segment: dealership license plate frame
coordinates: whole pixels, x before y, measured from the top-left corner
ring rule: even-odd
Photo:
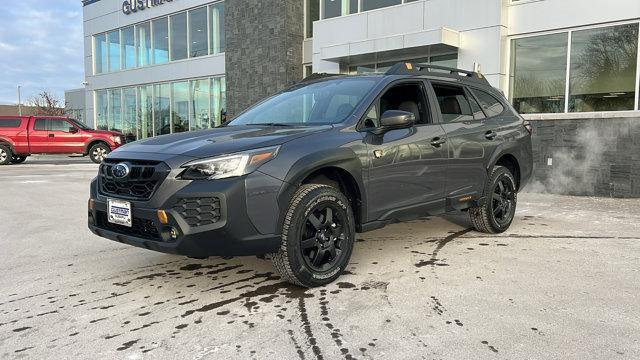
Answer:
[[[114,199],[108,199],[108,222],[114,224],[128,227],[132,227],[132,222],[133,218],[131,208],[132,210],[131,204],[129,201]]]

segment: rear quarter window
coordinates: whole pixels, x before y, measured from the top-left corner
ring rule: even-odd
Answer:
[[[504,112],[505,108],[497,98],[490,94],[482,90],[472,89],[473,93],[475,94],[479,101],[484,111],[488,117],[498,116]]]
[[[21,119],[0,119],[0,128],[19,128],[21,125]]]

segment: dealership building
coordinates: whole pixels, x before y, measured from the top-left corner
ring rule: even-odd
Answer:
[[[535,172],[533,186],[552,192],[640,198],[640,67],[639,52],[640,0],[601,1],[597,0],[224,0],[83,0],[86,86],[84,120],[97,128],[121,130],[129,140],[213,127],[231,118],[251,104],[315,73],[355,74],[384,71],[398,61],[414,61],[468,69],[479,68],[492,85],[502,90],[519,112],[534,124]]]

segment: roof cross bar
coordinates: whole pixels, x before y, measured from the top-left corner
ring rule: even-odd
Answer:
[[[488,82],[482,73],[460,69],[424,63],[401,62],[394,65],[384,74],[389,75],[418,75],[433,74],[435,70],[442,70],[434,73],[441,75],[445,74],[452,77],[463,78],[467,78],[486,83]]]

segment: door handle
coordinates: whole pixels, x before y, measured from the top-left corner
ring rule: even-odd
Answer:
[[[55,137],[55,134],[50,134],[47,136],[51,138]]]
[[[485,133],[485,138],[489,140],[494,140],[497,136],[498,135],[496,131],[490,130]]]
[[[432,139],[431,144],[434,147],[438,148],[442,146],[442,145],[446,143],[446,138],[443,138],[437,137]]]

